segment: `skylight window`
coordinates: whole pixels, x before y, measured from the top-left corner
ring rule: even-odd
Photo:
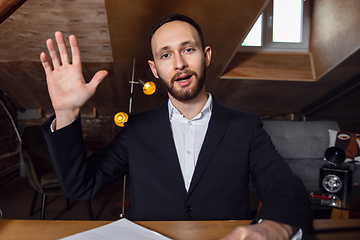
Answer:
[[[257,20],[249,33],[242,44],[242,46],[262,46],[262,31],[263,25],[262,27],[263,19],[262,21],[263,14],[261,14]]]
[[[301,0],[272,0],[263,13],[259,17],[247,36],[238,51],[308,51],[309,33],[310,28],[309,13],[309,1]]]
[[[273,37],[272,42],[284,42],[299,43],[301,42],[302,22],[302,0],[273,0]]]

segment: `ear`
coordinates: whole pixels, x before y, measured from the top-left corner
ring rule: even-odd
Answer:
[[[151,70],[154,76],[154,77],[158,79],[159,78],[155,65],[154,61],[148,60],[148,63]]]
[[[206,67],[210,65],[211,59],[212,51],[210,46],[207,46],[204,51],[204,55],[205,59]]]

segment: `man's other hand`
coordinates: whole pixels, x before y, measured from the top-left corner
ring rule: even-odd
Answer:
[[[284,224],[268,220],[263,220],[261,223],[252,225],[244,226],[239,226],[221,240],[289,240],[296,233],[296,229],[289,225]]]

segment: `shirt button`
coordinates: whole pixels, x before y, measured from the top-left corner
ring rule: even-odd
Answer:
[[[193,211],[193,207],[191,205],[187,205],[185,208],[186,213],[191,213]]]
[[[191,150],[190,152],[188,149],[187,154],[191,154]]]
[[[192,126],[192,122],[187,123],[191,126]]]

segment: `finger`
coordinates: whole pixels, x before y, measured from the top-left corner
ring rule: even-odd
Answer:
[[[70,35],[72,36],[69,36],[69,40],[71,48],[72,56],[72,63],[77,65],[82,63],[81,62],[80,52],[76,38],[74,35]]]
[[[93,77],[89,83],[87,85],[89,89],[89,90],[93,95],[95,92],[97,87],[103,79],[107,76],[108,72],[104,70],[100,71],[98,71]]]
[[[51,39],[48,39],[46,42],[46,43],[50,57],[51,57],[54,69],[58,67],[60,67],[60,61],[53,42]]]
[[[46,54],[43,51],[40,55],[40,60],[47,76],[48,75],[52,72],[52,69],[51,64],[50,64]]]
[[[69,64],[69,60],[68,53],[64,38],[61,32],[57,31],[55,34],[55,36],[59,51],[61,59],[62,64]]]

